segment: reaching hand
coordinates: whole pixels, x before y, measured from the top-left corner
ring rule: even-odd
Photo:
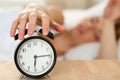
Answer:
[[[28,23],[28,35],[32,35],[34,32],[37,20],[38,21],[42,22],[41,23],[42,29],[43,27],[43,32],[41,32],[45,35],[47,35],[49,31],[49,27],[51,27],[57,31],[63,31],[64,29],[65,28],[61,25],[60,25],[50,18],[48,14],[46,13],[48,12],[45,12],[44,8],[36,5],[30,5],[26,7],[17,17],[14,21],[12,25],[12,27],[10,32],[10,36],[13,37],[15,36],[16,29],[19,28],[19,29],[18,33],[19,31],[18,38],[22,40],[24,39],[24,37],[25,31],[27,23]]]

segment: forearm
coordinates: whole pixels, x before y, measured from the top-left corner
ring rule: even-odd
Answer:
[[[54,41],[53,39],[54,45],[56,48],[58,57],[59,56],[64,55],[67,51],[74,47],[73,41],[71,39],[71,33],[70,35],[69,31],[66,31],[62,33],[55,36],[55,37]],[[68,37],[68,35],[69,35],[69,36]]]
[[[112,21],[104,20],[103,25],[100,26],[104,27],[102,29],[101,42],[100,52],[98,58],[103,59],[117,59],[117,45],[115,35],[115,31],[114,27],[115,29],[114,24]]]

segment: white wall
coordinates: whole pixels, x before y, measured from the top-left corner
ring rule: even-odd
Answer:
[[[4,8],[16,6],[23,6],[27,4],[32,2],[36,2],[41,1],[39,2],[44,2],[46,0],[0,0],[0,8]]]
[[[63,8],[67,9],[71,8],[70,9],[72,8],[73,9],[83,9],[88,8],[94,5],[95,4],[100,2],[104,0],[46,0],[47,4],[54,4],[58,5]]]
[[[47,2],[49,4],[55,4],[62,7],[63,8],[77,8],[82,9],[87,8],[96,3],[99,2],[104,1],[102,0],[0,0],[0,8],[8,7],[17,6],[21,6],[22,5],[23,6],[31,2],[38,2],[38,1],[43,3]]]

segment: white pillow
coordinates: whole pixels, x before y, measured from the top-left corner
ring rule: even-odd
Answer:
[[[98,55],[99,51],[100,44],[95,42],[96,43],[89,43],[82,45],[76,47],[68,51],[65,55],[65,59],[68,60],[89,60],[96,59]]]
[[[100,43],[95,43],[97,42],[93,43],[89,43],[82,45],[80,45],[68,51],[65,55],[63,59],[70,60],[91,60],[96,59],[99,53]],[[118,48],[118,57],[120,60],[120,41],[119,39]]]

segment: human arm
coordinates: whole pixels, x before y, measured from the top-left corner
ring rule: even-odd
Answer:
[[[100,44],[101,42],[100,48],[100,50],[99,54],[98,59],[117,59],[117,44],[115,36],[115,29],[113,21],[106,20],[102,20],[104,21],[103,24],[101,36],[101,41]]]
[[[19,31],[19,36],[18,34],[19,39],[23,40],[24,39],[25,29],[28,22],[28,35],[32,35],[34,32],[36,24],[37,25],[36,21],[37,22],[39,21],[43,29],[43,32],[41,32],[45,35],[47,35],[49,30],[49,27],[51,27],[56,30],[59,31],[64,31],[64,27],[62,26],[63,22],[63,18],[62,11],[57,7],[44,6],[40,4],[36,3],[31,3],[33,4],[28,4],[22,12],[20,13],[19,14],[13,22],[10,33],[11,38],[12,37],[14,37],[16,31],[19,27],[18,33]],[[61,19],[57,18],[58,16],[62,18]],[[57,14],[53,16],[52,16],[53,14]]]
[[[115,22],[120,16],[120,10],[119,12],[120,6],[120,1],[118,0],[110,0],[105,10],[103,18],[103,22],[101,26],[102,26],[102,31],[101,42],[100,53],[98,57],[98,58],[103,59],[117,59],[117,41],[115,35],[115,28],[114,24],[115,26]]]

